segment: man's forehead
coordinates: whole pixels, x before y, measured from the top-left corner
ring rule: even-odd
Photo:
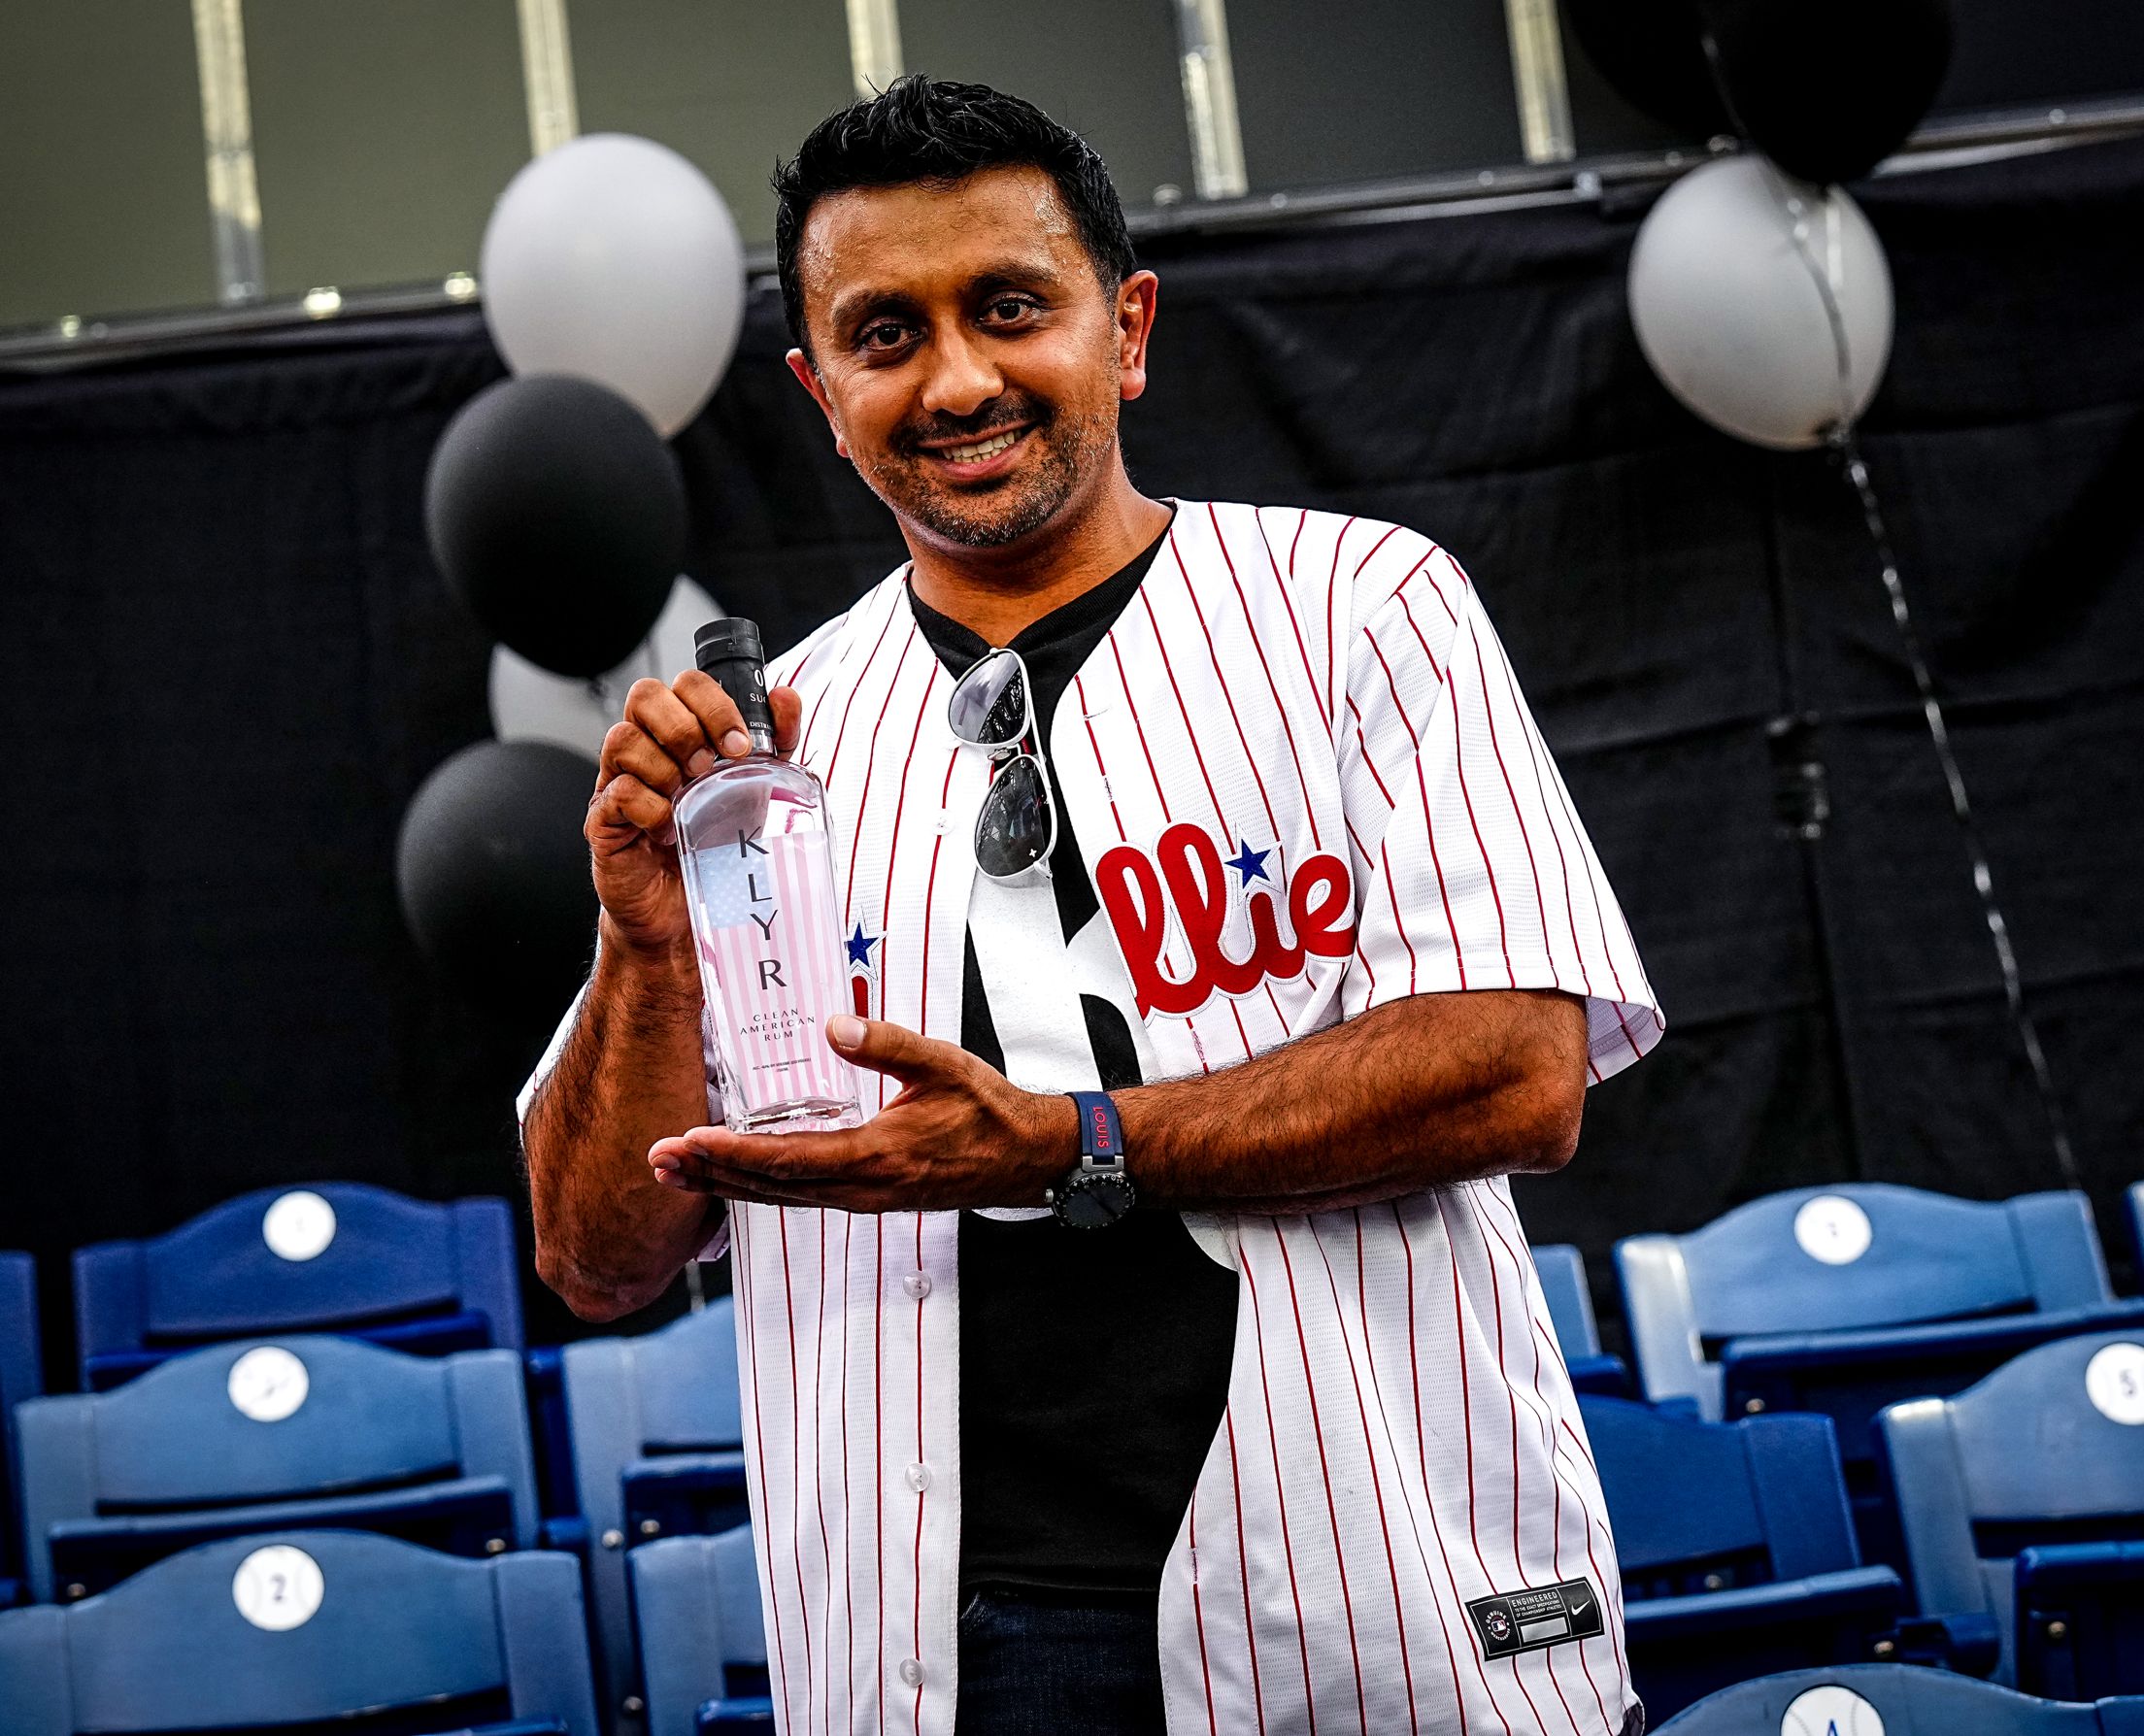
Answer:
[[[1009,266],[1058,274],[1084,256],[1078,228],[1053,179],[1039,168],[1014,166],[986,170],[957,181],[906,183],[891,186],[849,188],[821,198],[811,207],[796,254],[806,301],[823,306],[845,304],[857,296],[921,292]]]

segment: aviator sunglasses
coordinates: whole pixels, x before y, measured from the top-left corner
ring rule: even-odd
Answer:
[[[1048,862],[1056,842],[1057,824],[1026,667],[1017,651],[991,650],[957,678],[949,699],[947,722],[959,743],[986,751],[993,767],[993,780],[977,818],[974,842],[978,870],[993,881],[1013,881]]]

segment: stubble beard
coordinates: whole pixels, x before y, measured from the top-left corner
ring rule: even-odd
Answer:
[[[928,474],[925,459],[897,449],[858,467],[867,484],[895,514],[946,542],[971,549],[1000,548],[1019,541],[1049,524],[1107,459],[1118,434],[1114,405],[1109,410],[1073,415],[1053,407],[1027,437],[1037,450],[1024,471],[985,491],[963,492]]]

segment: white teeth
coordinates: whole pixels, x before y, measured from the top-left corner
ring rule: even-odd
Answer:
[[[944,454],[949,460],[956,462],[974,462],[990,458],[1007,450],[1018,440],[1021,431],[1014,430],[982,442],[947,449]]]

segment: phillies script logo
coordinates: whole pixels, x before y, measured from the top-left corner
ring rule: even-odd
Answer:
[[[1345,861],[1327,851],[1311,854],[1288,876],[1285,895],[1291,941],[1282,939],[1279,913],[1280,888],[1250,883],[1270,880],[1262,866],[1264,852],[1248,852],[1259,865],[1242,875],[1250,942],[1248,955],[1235,958],[1223,943],[1232,902],[1223,862],[1214,839],[1194,824],[1177,823],[1163,831],[1151,853],[1127,844],[1114,847],[1100,858],[1095,875],[1099,898],[1111,923],[1135,991],[1138,1014],[1182,1017],[1197,1012],[1216,992],[1232,997],[1252,992],[1269,978],[1287,980],[1300,976],[1308,956],[1346,957],[1355,947],[1351,873]],[[1172,909],[1191,952],[1191,974],[1181,981],[1168,976],[1165,955]]]

